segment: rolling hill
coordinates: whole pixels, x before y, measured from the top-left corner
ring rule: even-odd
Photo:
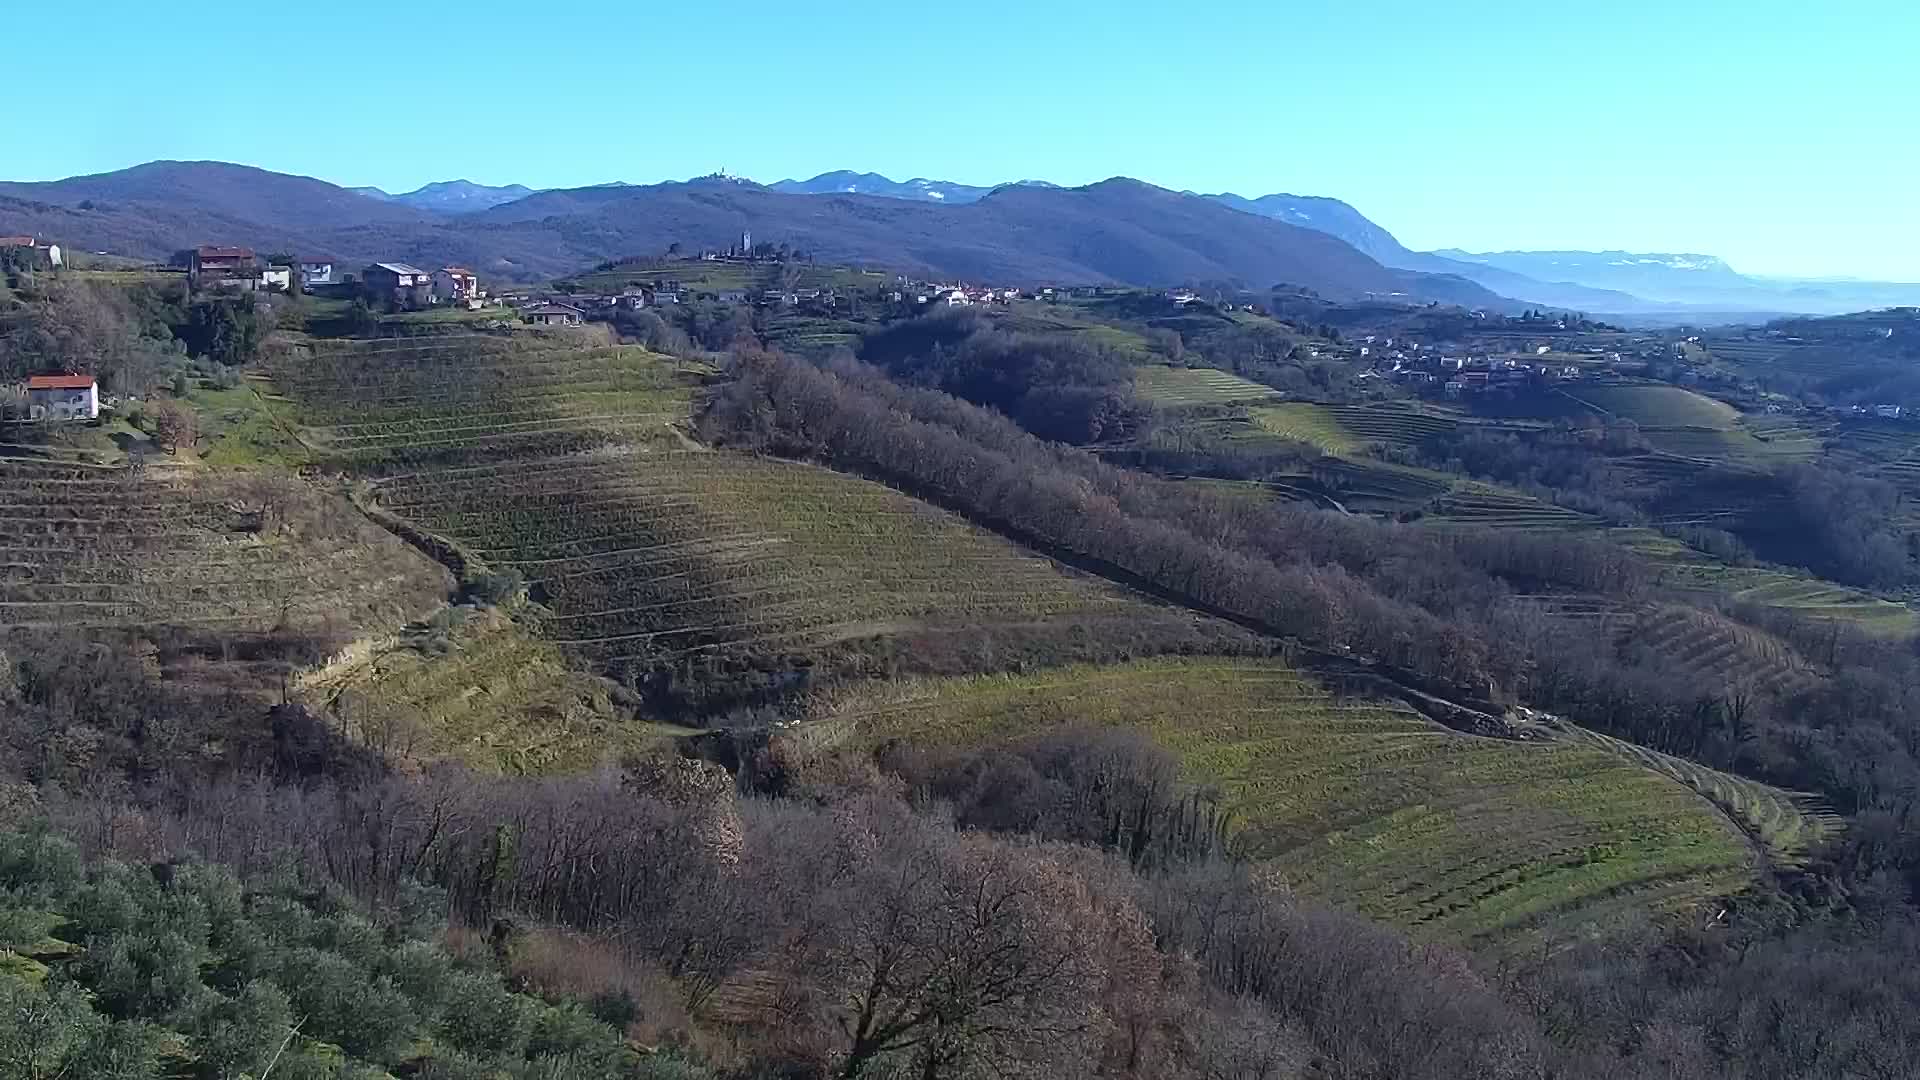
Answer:
[[[727,177],[642,187],[608,186],[544,192],[471,214],[440,215],[313,180],[224,163],[158,162],[119,172],[43,183],[0,185],[0,230],[58,237],[72,248],[154,258],[203,242],[240,243],[264,250],[321,251],[350,262],[384,259],[468,264],[500,278],[529,280],[558,275],[607,258],[666,249],[670,243],[723,248],[745,229],[830,261],[876,265],[933,275],[1016,282],[1098,282],[1149,285],[1221,280],[1260,290],[1282,282],[1312,288],[1333,299],[1376,296],[1490,307],[1510,306],[1498,295],[1464,279],[1389,268],[1329,234],[1244,214],[1208,201],[1120,178],[1078,188],[1007,187],[959,207],[864,195],[793,195]]]

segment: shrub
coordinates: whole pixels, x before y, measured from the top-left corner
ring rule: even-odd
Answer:
[[[295,1010],[306,1019],[302,1033],[334,1043],[354,1056],[378,1062],[390,1061],[398,1054],[419,1023],[411,1002],[387,977],[370,978],[367,972],[342,956],[313,948],[299,948],[282,953],[274,981],[288,991]]]
[[[179,1025],[189,1036],[203,1073],[216,1078],[257,1071],[282,1043],[293,1020],[288,998],[279,988],[259,979],[246,984],[233,998],[205,990]]]
[[[496,975],[478,973],[459,973],[448,982],[449,992],[439,1029],[442,1036],[460,1050],[486,1057],[523,1056],[537,1018],[537,1005],[505,990]]]

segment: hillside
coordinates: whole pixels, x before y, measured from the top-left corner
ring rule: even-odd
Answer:
[[[0,195],[110,217],[122,212],[143,213],[157,211],[173,217],[206,219],[211,223],[252,223],[261,227],[294,234],[312,230],[411,225],[431,220],[418,210],[358,194],[320,180],[221,162],[156,161],[114,172],[35,183],[0,182]]]

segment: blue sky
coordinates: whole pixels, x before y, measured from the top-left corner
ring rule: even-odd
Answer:
[[[0,178],[30,180],[109,170],[157,158],[222,159],[397,191],[452,177],[541,187],[682,178],[719,169],[765,181],[844,167],[981,184],[1032,176],[1072,184],[1125,174],[1173,188],[1330,195],[1347,200],[1415,248],[1617,248],[1717,253],[1748,272],[1920,279],[1920,5],[1907,0],[1674,0],[1555,4],[1399,2],[870,4],[857,2],[692,4],[366,3],[223,5],[3,0],[7,41],[54,63],[54,85],[17,80],[0,121]]]

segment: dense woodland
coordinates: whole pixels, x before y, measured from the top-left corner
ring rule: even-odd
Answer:
[[[1711,614],[1778,636],[1821,666],[1784,690],[1706,683],[1657,651],[1611,644],[1546,616],[1531,598],[1544,592],[1663,599],[1652,570],[1619,546],[1561,536],[1424,530],[1405,523],[1221,498],[1065,445],[1145,435],[1153,421],[1123,389],[1123,361],[1098,347],[942,318],[875,334],[860,355],[813,362],[761,348],[744,311],[626,318],[622,331],[675,354],[732,349],[697,418],[704,442],[820,462],[895,485],[1068,563],[1266,634],[1300,662],[1359,663],[1464,702],[1533,704],[1656,749],[1822,796],[1852,818],[1844,842],[1695,922],[1651,921],[1633,933],[1497,960],[1430,944],[1274,888],[1234,858],[1216,793],[1182,782],[1176,760],[1145,737],[1070,728],[971,753],[889,744],[870,754],[822,749],[785,727],[778,703],[738,720],[722,755],[701,739],[570,777],[506,778],[388,758],[302,707],[159,677],[149,656],[237,648],[293,671],[339,644],[293,632],[218,644],[157,627],[148,636],[5,634],[0,653],[0,1073],[51,1080],[156,1076],[524,1078],[1089,1077],[1266,1078],[1907,1076],[1920,1058],[1917,810],[1920,666],[1911,646],[1727,603]],[[5,331],[9,371],[82,364],[136,393],[190,358],[230,364],[258,345],[250,317],[149,294],[24,288]],[[1629,428],[1555,432],[1535,444],[1464,438],[1423,453],[1633,521],[1649,504],[1606,461],[1639,445]],[[1825,472],[1777,477],[1804,525],[1803,558],[1864,579],[1892,558],[1867,523],[1881,491]],[[1744,558],[1775,558],[1767,535],[1725,532],[1688,538]],[[1254,364],[1294,364],[1229,330]],[[506,589],[469,589],[466,604],[502,602]]]

